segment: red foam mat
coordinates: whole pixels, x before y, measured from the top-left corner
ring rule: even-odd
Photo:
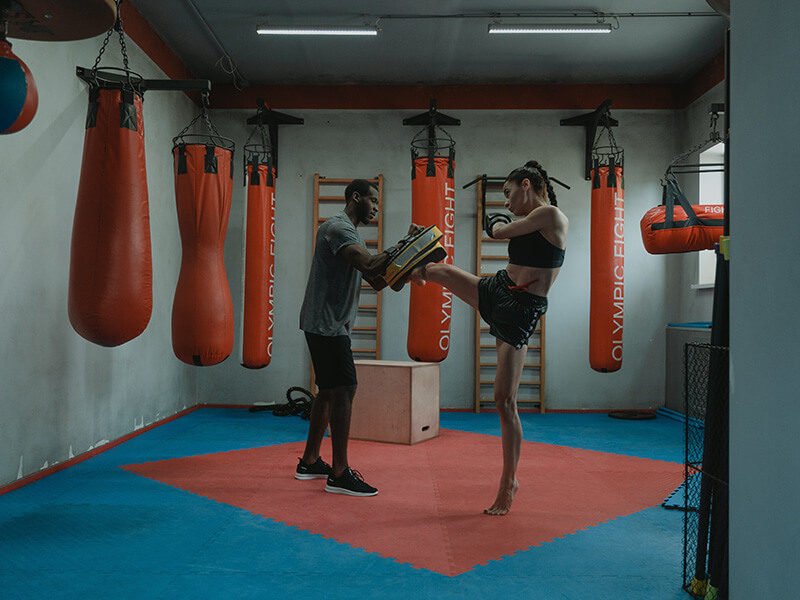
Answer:
[[[484,515],[482,511],[494,501],[501,468],[500,441],[498,437],[442,429],[440,437],[412,446],[351,440],[350,461],[380,493],[374,497],[360,498],[324,493],[325,480],[298,481],[292,476],[305,443],[294,443],[123,466],[126,470],[315,534],[402,562],[452,577],[479,565],[611,519],[660,504],[683,480],[683,466],[679,464],[524,441],[518,475],[520,486],[510,513],[502,517]],[[328,440],[323,445],[323,458],[330,459]]]

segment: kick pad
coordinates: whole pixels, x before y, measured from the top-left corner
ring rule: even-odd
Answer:
[[[408,244],[395,256],[391,260],[384,273],[374,278],[370,283],[374,289],[379,290],[389,286],[396,291],[403,287],[407,275],[415,268],[431,262],[438,262],[444,259],[448,254],[440,242],[443,234],[436,226],[432,225],[410,240]]]

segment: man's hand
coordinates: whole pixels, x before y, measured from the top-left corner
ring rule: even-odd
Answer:
[[[409,228],[407,236],[415,236],[421,233],[425,228],[422,226],[412,223],[411,224]]]

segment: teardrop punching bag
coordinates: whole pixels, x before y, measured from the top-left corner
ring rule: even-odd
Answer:
[[[448,157],[430,155],[413,159],[412,184],[412,221],[424,227],[435,225],[444,233],[441,242],[447,253],[443,262],[453,265],[455,216],[454,150],[451,146]],[[450,345],[450,330],[453,293],[438,285],[421,286],[411,286],[407,350],[409,357],[416,361],[427,362],[440,362],[447,357]]]
[[[71,325],[84,338],[99,345],[111,347],[125,343],[141,334],[148,324],[152,310],[152,264],[141,94],[131,90],[109,89],[91,86],[82,162],[72,233],[69,280],[68,311]]]
[[[613,372],[618,370],[622,363],[624,300],[624,216],[623,171],[622,165],[616,163],[612,155],[604,167],[595,159],[592,171],[591,215],[590,346],[590,367],[600,372]]]
[[[274,293],[275,173],[271,156],[255,153],[247,160],[246,177],[247,187],[244,232],[243,300],[241,325],[242,337],[241,365],[254,369],[268,366],[272,357],[274,321]]]
[[[38,108],[38,91],[32,75],[26,64],[12,52],[10,43],[6,40],[0,39],[0,134],[10,134],[21,130],[31,122]]]
[[[178,220],[182,247],[182,261],[174,298],[172,314],[172,338],[173,350],[177,358],[190,365],[205,366],[219,363],[229,356],[233,348],[234,330],[232,301],[224,264],[223,253],[232,196],[233,150],[211,142],[191,144],[182,141],[174,146],[175,189]]]

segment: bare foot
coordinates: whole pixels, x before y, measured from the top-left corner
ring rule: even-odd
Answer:
[[[408,280],[411,281],[417,285],[422,286],[426,284],[425,275],[425,270],[427,265],[423,265],[412,270],[408,276]]]
[[[518,482],[515,478],[513,482],[510,486],[506,484],[501,483],[497,496],[493,505],[483,511],[485,514],[494,515],[504,515],[508,513],[511,507],[515,494],[519,488]]]

